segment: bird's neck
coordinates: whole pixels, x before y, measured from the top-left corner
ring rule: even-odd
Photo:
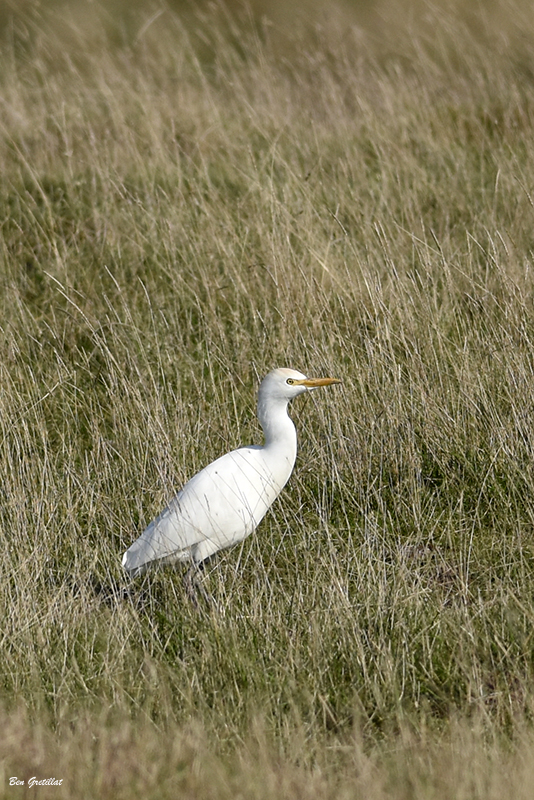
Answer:
[[[266,448],[282,448],[295,460],[297,449],[297,436],[295,427],[288,414],[288,406],[287,401],[283,400],[277,401],[270,400],[268,404],[263,402],[261,397],[258,402],[258,417],[264,433]]]

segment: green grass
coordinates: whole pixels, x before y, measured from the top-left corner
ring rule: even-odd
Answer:
[[[279,6],[271,26],[214,8],[188,15],[154,9],[115,16],[97,5],[89,20],[74,3],[69,12],[32,6],[5,26],[0,61],[0,527],[1,797],[27,796],[8,777],[62,777],[63,787],[39,787],[39,797],[365,798],[527,798],[533,781],[534,578],[534,306],[533,277],[534,93],[529,6],[518,1],[469,12],[415,4],[399,16],[393,3],[360,18],[341,8],[327,20],[315,6],[308,25],[287,26]],[[292,479],[255,535],[210,563],[204,581],[222,609],[198,614],[185,598],[181,569],[157,571],[131,584],[120,568],[121,554],[188,477],[227,449],[262,438],[254,413],[258,379],[277,365],[341,377],[344,383],[292,405],[301,447]],[[104,598],[97,587],[129,587],[130,598]]]

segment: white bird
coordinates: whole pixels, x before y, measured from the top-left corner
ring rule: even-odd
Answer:
[[[288,414],[288,403],[296,396],[319,387],[342,382],[333,378],[310,379],[298,371],[282,368],[270,372],[263,380],[259,388],[257,414],[265,436],[265,445],[242,447],[226,454],[214,461],[190,479],[164,510],[146,529],[124,554],[121,565],[132,575],[143,573],[153,562],[162,563],[193,562],[186,576],[186,586],[191,597],[195,600],[194,577],[200,564],[218,551],[240,542],[256,528],[287,482],[293,470],[297,452],[297,436],[295,427]]]

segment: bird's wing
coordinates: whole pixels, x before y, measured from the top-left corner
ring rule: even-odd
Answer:
[[[123,566],[130,571],[139,569],[153,560],[177,561],[191,558],[199,562],[216,552],[244,538],[254,530],[280,491],[287,479],[274,474],[269,461],[261,447],[246,447],[231,452],[216,460],[192,478],[159,516],[148,527],[123,556]]]

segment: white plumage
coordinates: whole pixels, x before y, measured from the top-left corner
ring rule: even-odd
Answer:
[[[258,396],[258,417],[265,435],[265,445],[243,447],[228,453],[214,461],[190,479],[165,509],[146,529],[123,555],[122,566],[133,575],[142,572],[153,562],[166,563],[189,561],[193,563],[193,570],[209,556],[244,539],[256,528],[288,480],[294,467],[297,450],[297,437],[295,427],[287,412],[288,403],[300,394],[318,387],[341,382],[332,378],[309,379],[299,372],[289,369],[276,369],[268,374],[261,383]],[[188,588],[192,591],[192,570],[188,574]]]

